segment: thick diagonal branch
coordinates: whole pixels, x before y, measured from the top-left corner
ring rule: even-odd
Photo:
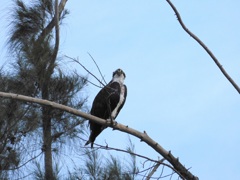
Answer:
[[[223,67],[219,62],[218,60],[205,44],[194,34],[189,30],[188,29],[183,22],[181,18],[180,14],[176,8],[170,0],[166,0],[169,4],[175,13],[180,24],[185,31],[194,39],[199,43],[210,56],[213,60],[224,75],[228,80],[234,87],[238,92],[240,95],[240,89],[239,87],[235,82],[229,75]]]
[[[188,180],[198,180],[198,177],[195,176],[190,172],[179,162],[178,158],[175,158],[171,153],[171,152],[166,150],[155,141],[149,137],[145,131],[143,133],[129,127],[121,124],[119,123],[112,123],[112,121],[111,120],[107,121],[105,120],[89,114],[79,111],[76,109],[63,105],[53,102],[45,100],[21,95],[10,93],[0,92],[0,97],[15,99],[27,102],[35,103],[43,105],[62,110],[69,113],[79,116],[80,116],[91,121],[111,127],[116,130],[118,130],[132,135],[138,138],[146,143],[167,160],[181,176]]]
[[[53,60],[55,61],[56,58],[58,53],[59,45],[60,38],[59,37],[59,11],[58,0],[55,0],[55,14],[54,18],[55,26],[55,45],[52,57]]]

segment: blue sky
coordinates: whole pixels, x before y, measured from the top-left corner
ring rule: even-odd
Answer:
[[[113,71],[120,67],[125,71],[127,77],[125,82],[128,87],[128,95],[126,103],[116,121],[142,131],[146,131],[150,136],[167,150],[171,150],[174,156],[179,157],[181,162],[187,167],[191,167],[191,172],[201,179],[221,180],[230,179],[240,179],[240,159],[237,155],[240,151],[240,127],[239,94],[225,78],[208,55],[190,36],[186,34],[180,26],[172,10],[166,1],[155,0],[149,1],[145,0],[99,1],[78,1],[70,0],[66,3],[70,13],[61,28],[61,39],[60,56],[66,55],[77,58],[91,71],[100,77],[99,73],[87,53],[89,52],[95,59],[105,77],[106,81],[110,81]],[[209,47],[232,78],[240,85],[240,10],[239,12],[240,2],[236,0],[228,1],[219,0],[205,1],[172,1],[179,11],[186,26],[194,33]],[[98,138],[96,142],[104,145],[106,140],[109,146],[125,148],[127,141],[127,135],[121,132],[106,129]],[[5,44],[7,31],[5,27],[7,18],[1,18],[0,29],[0,63],[6,62]],[[136,138],[131,138],[135,144],[137,153],[157,159],[158,154]],[[99,89],[89,85],[86,92],[89,97],[89,106]],[[78,65],[68,62],[60,65],[68,70],[77,69],[84,74],[84,70]],[[10,3],[5,0],[6,4],[0,8],[2,17]],[[97,82],[91,76],[90,80]]]

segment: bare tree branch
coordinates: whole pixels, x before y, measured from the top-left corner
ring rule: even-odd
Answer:
[[[189,30],[188,29],[183,22],[180,15],[178,11],[171,1],[170,0],[166,0],[171,7],[175,13],[180,24],[185,31],[194,39],[200,44],[213,60],[216,64],[223,74],[234,87],[238,92],[240,95],[240,89],[233,79],[230,77],[223,67],[219,62],[218,60],[205,44],[194,34]]]
[[[88,53],[91,58],[96,66],[102,78],[102,80],[103,80],[106,85],[107,83],[105,80],[104,76],[102,74],[100,69],[98,65],[90,53]]]
[[[63,105],[53,102],[45,100],[21,95],[10,93],[0,92],[0,97],[15,99],[28,102],[37,103],[42,105],[51,106],[52,108],[56,108],[67,112],[75,115],[80,116],[93,122],[105,125],[112,128],[132,135],[139,138],[140,140],[145,142],[146,143],[162,156],[175,168],[180,175],[189,180],[198,180],[198,177],[195,176],[190,172],[179,162],[178,158],[175,158],[171,153],[171,152],[166,150],[162,147],[155,141],[149,137],[145,131],[143,133],[127,126],[119,123],[113,123],[112,120],[105,120],[89,114],[79,111],[76,109]]]
[[[163,170],[162,171],[159,177],[151,177],[151,179],[161,179],[169,176],[173,176],[174,173],[175,175],[175,173],[179,175],[179,176],[178,180],[180,178],[184,180],[184,179],[188,179],[184,177],[170,165],[165,163],[161,163],[162,166],[163,164],[163,169],[164,169],[165,166],[171,169],[172,169],[173,172],[170,174],[168,174],[164,176],[162,176],[163,172]],[[141,177],[148,178],[146,177],[148,176],[139,174],[147,171],[155,167],[157,165],[154,165],[148,168],[138,172],[138,175],[143,176]]]
[[[81,78],[85,78],[86,81],[96,87],[101,88],[103,87],[101,86],[96,84],[90,81],[83,76],[80,75],[75,71],[74,70],[74,74]]]
[[[97,149],[111,150],[121,152],[128,153],[128,154],[136,156],[147,160],[148,161],[154,162],[157,163],[164,162],[165,159],[164,158],[160,160],[155,160],[150,158],[146,156],[141,155],[136,153],[127,151],[127,150],[116,148],[111,147],[107,146],[100,145],[96,143],[93,144],[96,146],[98,146]],[[84,139],[82,139],[84,138],[78,137],[84,141],[88,141]],[[83,148],[87,148],[89,147],[83,146]]]
[[[161,162],[157,163],[156,164],[146,178],[146,180],[150,180],[150,179],[156,171],[161,164]]]
[[[174,172],[169,175],[171,175],[175,173],[179,175],[183,180],[185,178],[175,169],[170,165],[163,162],[166,160],[164,158],[160,160],[155,160],[150,158],[146,156],[141,155],[136,153],[130,152],[129,151],[117,148],[109,147],[107,144],[106,146],[100,145],[96,143],[94,143],[95,146],[99,146],[98,147],[94,147],[94,150],[91,149],[92,151],[95,151],[99,149],[110,150],[121,152],[122,152],[139,157],[140,158],[146,159],[146,161],[144,163],[148,161],[154,162],[155,164],[155,165],[143,170],[138,172],[137,174],[139,175],[139,174],[149,170],[152,168],[154,169],[148,174],[150,175],[146,176],[142,175],[145,177],[149,177],[149,180],[160,165],[161,165],[165,166],[169,168]],[[88,140],[82,139],[84,138],[79,137],[81,140],[86,141]],[[90,148],[84,146],[81,148]],[[167,176],[169,176],[168,174]]]
[[[55,27],[55,45],[52,57],[54,60],[54,62],[56,58],[58,53],[59,45],[60,38],[59,37],[59,11],[58,0],[55,0],[55,13],[54,17]]]
[[[55,16],[54,16],[50,23],[45,27],[39,37],[39,39],[41,39],[50,33],[54,27],[56,23]],[[67,0],[61,0],[61,1],[58,8],[58,16],[59,14],[58,18],[60,17],[63,11],[66,4]]]
[[[85,72],[86,71],[92,76],[104,87],[106,85],[104,84],[93,74],[81,63],[76,59],[68,56],[66,55],[64,56],[72,60],[77,63],[83,68],[84,68]]]
[[[13,170],[18,169],[24,166],[29,162],[39,157],[42,153],[41,151],[39,154],[31,158],[22,164],[14,168],[10,168],[6,170]]]
[[[55,26],[55,44],[53,52],[51,58],[50,62],[47,68],[47,72],[53,72],[54,66],[54,64],[56,60],[59,48],[60,37],[59,36],[59,18],[60,14],[59,9],[58,0],[55,0],[55,14],[53,18],[53,22],[52,20],[54,26],[52,28]],[[42,35],[44,35],[43,33]]]

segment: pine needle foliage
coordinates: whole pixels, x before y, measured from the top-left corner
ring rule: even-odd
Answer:
[[[85,110],[87,109],[85,104],[87,99],[84,95],[84,89],[87,84],[87,79],[76,74],[75,70],[68,72],[64,71],[59,65],[59,59],[58,50],[60,37],[56,30],[69,12],[63,9],[58,11],[55,5],[55,0],[39,0],[33,1],[15,0],[10,15],[11,20],[9,24],[10,29],[8,41],[8,49],[12,56],[12,69],[6,73],[2,71],[0,78],[2,91],[40,98],[52,101],[75,108]],[[0,163],[5,169],[9,170],[14,167],[14,170],[24,168],[42,153],[44,158],[39,158],[39,164],[44,167],[44,179],[52,179],[55,177],[54,172],[54,153],[61,153],[65,146],[63,145],[70,145],[82,131],[84,119],[72,115],[59,110],[44,106],[4,99],[0,99],[2,111],[0,113],[1,116],[0,125],[1,132],[9,132],[0,134],[4,144],[0,148],[0,153],[4,158],[0,159]],[[15,151],[17,155],[6,165],[5,161],[8,154],[7,147],[11,147],[11,157]],[[11,146],[11,138],[15,140]],[[25,166],[18,166],[23,163]],[[56,21],[58,15],[59,21]]]

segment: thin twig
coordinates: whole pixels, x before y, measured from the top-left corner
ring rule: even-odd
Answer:
[[[97,88],[102,88],[102,86],[96,84],[90,81],[86,78],[85,77],[80,75],[75,71],[74,70],[74,74],[81,78],[85,79],[86,81],[94,86],[99,87]]]
[[[105,80],[104,76],[103,76],[99,67],[94,59],[90,53],[88,53],[91,58],[96,66],[105,84],[107,84],[107,82]]]
[[[22,177],[20,177],[16,179],[13,180],[21,180],[25,179],[30,176],[34,174],[34,172],[31,173],[26,175]]]
[[[92,76],[102,85],[103,85],[104,88],[105,85],[92,73],[83,65],[76,59],[73,58],[66,55],[64,56],[72,60],[77,63],[83,68],[85,69],[83,70],[85,70]]]
[[[160,179],[162,177],[164,170],[165,165],[164,167],[163,165],[162,170],[160,175]]]
[[[162,163],[165,159],[164,158],[161,160],[160,161],[152,159],[142,155],[136,153],[130,152],[126,150],[115,148],[110,147],[108,146],[109,147],[98,145],[99,144],[94,144],[101,147],[100,149],[111,150],[122,152],[129,153],[127,154],[133,155],[138,157],[143,158],[149,161],[151,161],[157,163]]]
[[[129,152],[129,151],[117,148],[109,147],[108,145],[106,146],[95,143],[93,144],[96,146],[98,146],[97,149],[112,150],[113,150],[126,153],[132,155],[145,159],[149,161],[155,162],[156,163],[163,162],[165,159],[164,158],[160,160],[155,160],[145,156],[132,152]],[[84,141],[88,141],[87,140],[81,137],[77,137],[80,139]],[[89,148],[85,146],[84,146],[81,148]],[[97,147],[92,147],[95,148]]]
[[[153,165],[149,167],[138,172],[138,174],[145,172],[153,168],[154,168],[155,165]],[[146,175],[143,176],[146,177]]]
[[[156,166],[155,164],[153,168],[146,178],[146,180],[150,180],[150,179],[156,171],[161,164],[162,163],[156,163]]]
[[[34,159],[35,159],[41,155],[42,153],[43,152],[40,153],[36,156],[33,157],[24,163],[19,166],[16,166],[18,167],[7,169],[10,170],[15,170],[20,168],[26,165],[26,164]]]
[[[162,176],[162,172],[160,176],[161,177],[151,177],[151,179],[161,179],[165,178],[169,176],[171,176],[176,173],[177,174],[178,174],[181,179],[186,179],[188,178],[184,178],[178,171],[168,164],[162,163],[163,167],[166,166],[170,168],[173,172],[164,176]],[[146,175],[143,175],[139,174],[149,170],[155,166],[154,164],[153,166],[152,166],[148,168],[138,172],[139,177],[140,176],[147,177]]]
[[[183,22],[180,15],[178,11],[171,1],[170,0],[166,0],[171,7],[175,13],[180,24],[185,31],[194,39],[201,45],[210,56],[216,64],[223,74],[234,87],[238,92],[240,95],[240,89],[236,83],[234,81],[228,74],[223,67],[219,62],[217,58],[214,55],[202,41],[194,34],[189,30],[188,29]]]

